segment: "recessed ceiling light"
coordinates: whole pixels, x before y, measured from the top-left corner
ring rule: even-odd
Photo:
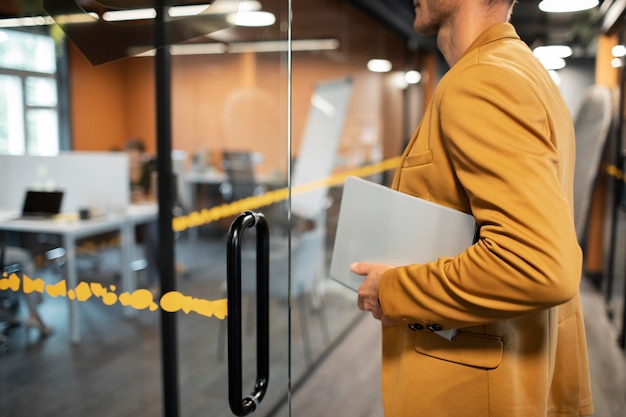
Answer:
[[[237,26],[250,27],[262,27],[274,25],[276,18],[273,13],[262,11],[247,11],[245,12],[240,12],[231,14],[226,18],[230,23]]]
[[[550,45],[548,46],[541,46],[534,49],[533,53],[537,58],[552,57],[567,58],[571,56],[573,52],[572,48],[566,45]]]
[[[405,79],[408,84],[418,84],[421,80],[422,77],[420,72],[415,70],[410,70],[405,73]]]
[[[200,4],[198,5],[175,6],[168,9],[168,15],[172,17],[181,17],[194,16],[199,14],[207,10],[210,5],[208,4]]]
[[[590,9],[595,7],[599,4],[599,0],[544,0],[539,3],[539,9],[544,12],[551,13],[556,13],[573,12],[585,10]]]
[[[54,24],[54,20],[49,16],[35,16],[33,17],[28,17],[12,18],[0,19],[0,27],[6,28],[17,27],[41,26]]]
[[[372,59],[368,61],[367,66],[368,70],[374,72],[382,72],[380,73],[388,72],[392,69],[392,65],[390,61],[385,59]]]
[[[615,45],[612,49],[612,55],[615,57],[622,57],[626,56],[626,46],[621,44],[619,45]]]
[[[558,70],[564,68],[566,64],[564,59],[562,58],[555,57],[551,57],[549,58],[539,58],[539,60],[544,67],[548,70]]]
[[[102,14],[103,20],[112,22],[115,21],[141,20],[148,19],[154,19],[156,16],[156,10],[151,8],[144,9],[138,9],[120,10],[108,11]]]

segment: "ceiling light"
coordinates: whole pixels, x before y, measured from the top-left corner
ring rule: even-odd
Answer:
[[[622,59],[617,57],[611,60],[611,66],[614,68],[621,68],[623,65],[624,64]]]
[[[617,45],[612,48],[612,55],[615,57],[622,57],[626,56],[626,46],[624,45]]]
[[[289,44],[288,41],[279,41],[238,42],[229,44],[227,50],[229,53],[268,52],[287,52]],[[291,51],[310,51],[335,50],[339,48],[339,40],[332,38],[328,39],[306,39],[292,40],[291,45]]]
[[[210,5],[208,4],[201,4],[199,5],[176,6],[168,8],[168,15],[171,17],[181,17],[194,16],[199,14],[206,10]]]
[[[573,12],[585,10],[590,9],[595,7],[599,4],[599,0],[544,0],[539,3],[539,9],[544,12],[549,13],[554,13]]]
[[[189,44],[175,44],[171,46],[170,51],[171,55],[196,55],[217,54],[226,53],[226,45],[219,43],[191,43]]]
[[[547,57],[543,58],[539,58],[539,60],[546,70],[558,70],[564,68],[566,64],[564,59],[563,58],[555,57]]]
[[[257,11],[261,10],[261,5],[259,1],[253,0],[245,0],[239,2],[239,10],[240,12],[253,11]]]
[[[392,65],[390,61],[385,59],[372,59],[368,61],[367,66],[368,70],[374,72],[379,72],[381,73],[388,72],[392,69]]]
[[[548,46],[542,46],[538,47],[533,50],[533,54],[538,58],[551,58],[549,57],[567,58],[572,55],[573,51],[571,47],[564,45],[552,45]]]
[[[244,12],[240,12],[231,14],[226,18],[228,22],[237,26],[250,27],[261,27],[270,26],[274,24],[276,20],[275,15],[269,12],[259,11],[248,11]]]
[[[286,52],[289,46],[288,41],[279,41],[238,42],[229,44],[219,43],[174,44],[170,48],[171,55],[199,55],[229,53],[251,53],[274,52]],[[292,52],[305,51],[311,51],[334,50],[338,49],[340,45],[339,40],[332,38],[327,39],[301,39],[292,41],[291,48]],[[142,57],[155,56],[155,49],[145,51],[146,48],[138,48],[129,51],[129,56]]]
[[[49,16],[34,16],[30,17],[10,18],[0,19],[0,27],[10,28],[11,27],[24,27],[39,26],[52,25],[55,21]]]
[[[407,83],[410,84],[418,84],[421,80],[422,77],[420,72],[415,70],[411,70],[406,72],[404,77]]]
[[[115,21],[142,20],[145,19],[154,19],[156,16],[156,10],[151,8],[145,9],[136,9],[108,11],[102,14],[103,20],[112,22]]]
[[[409,84],[407,81],[404,73],[400,71],[397,71],[391,75],[391,81],[394,87],[395,87],[402,90],[407,88]]]

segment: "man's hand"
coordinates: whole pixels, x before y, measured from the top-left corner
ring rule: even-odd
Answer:
[[[370,311],[374,318],[378,319],[385,325],[389,326],[395,324],[391,320],[384,316],[383,312],[378,300],[379,294],[379,286],[381,278],[384,272],[393,267],[390,265],[369,263],[363,262],[356,262],[351,265],[351,271],[359,275],[366,276],[358,291],[358,307],[364,311]]]

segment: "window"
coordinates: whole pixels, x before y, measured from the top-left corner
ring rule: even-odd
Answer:
[[[0,33],[0,154],[11,154],[56,155],[59,150],[59,119],[56,54],[55,43],[51,37],[42,34],[2,29]]]

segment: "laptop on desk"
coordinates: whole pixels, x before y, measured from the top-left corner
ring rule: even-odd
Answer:
[[[60,213],[64,192],[59,190],[51,191],[43,191],[27,190],[24,199],[21,216],[18,219],[48,219]]]

